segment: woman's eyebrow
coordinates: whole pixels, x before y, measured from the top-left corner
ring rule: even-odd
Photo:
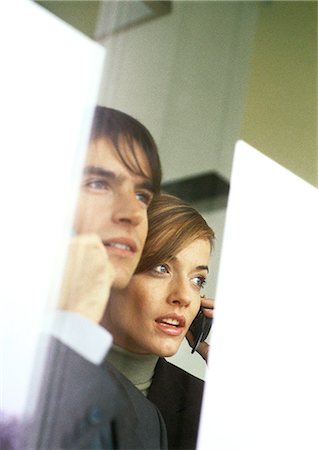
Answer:
[[[196,270],[206,270],[209,274],[209,270],[208,266],[204,265],[200,265],[196,267]]]
[[[199,265],[195,267],[194,270],[204,270],[208,272],[209,274],[209,269],[207,265]],[[168,258],[172,261],[176,261],[177,262],[179,261],[177,257],[175,256],[170,257],[172,258]]]

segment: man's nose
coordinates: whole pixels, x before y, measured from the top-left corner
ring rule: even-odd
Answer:
[[[118,194],[114,197],[113,208],[113,220],[118,223],[125,223],[130,224],[134,226],[138,225],[143,219],[145,215],[143,206],[137,198],[135,192],[131,193],[123,192]]]

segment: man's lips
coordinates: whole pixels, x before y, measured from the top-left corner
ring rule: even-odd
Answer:
[[[107,250],[108,251],[112,253],[127,255],[131,254],[135,254],[137,251],[137,245],[134,240],[128,238],[122,237],[115,237],[104,240],[103,239],[103,243]]]
[[[172,313],[174,314],[168,314],[161,316],[155,320],[157,328],[166,334],[172,336],[179,336],[184,330],[186,323],[184,316],[182,316]]]

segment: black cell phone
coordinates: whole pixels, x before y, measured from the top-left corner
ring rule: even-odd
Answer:
[[[201,307],[197,315],[193,321],[189,329],[192,333],[194,337],[194,345],[193,345],[191,353],[193,354],[197,349],[200,343],[206,339],[209,333],[212,326],[213,320],[212,318],[208,318],[204,315],[203,310]]]

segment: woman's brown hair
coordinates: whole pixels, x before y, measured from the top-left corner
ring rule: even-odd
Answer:
[[[148,210],[149,231],[142,255],[138,266],[135,273],[144,272],[151,269],[157,264],[161,262],[167,261],[192,242],[198,239],[208,240],[212,250],[214,235],[214,231],[212,230],[198,211],[177,197],[163,193],[155,197]]]

